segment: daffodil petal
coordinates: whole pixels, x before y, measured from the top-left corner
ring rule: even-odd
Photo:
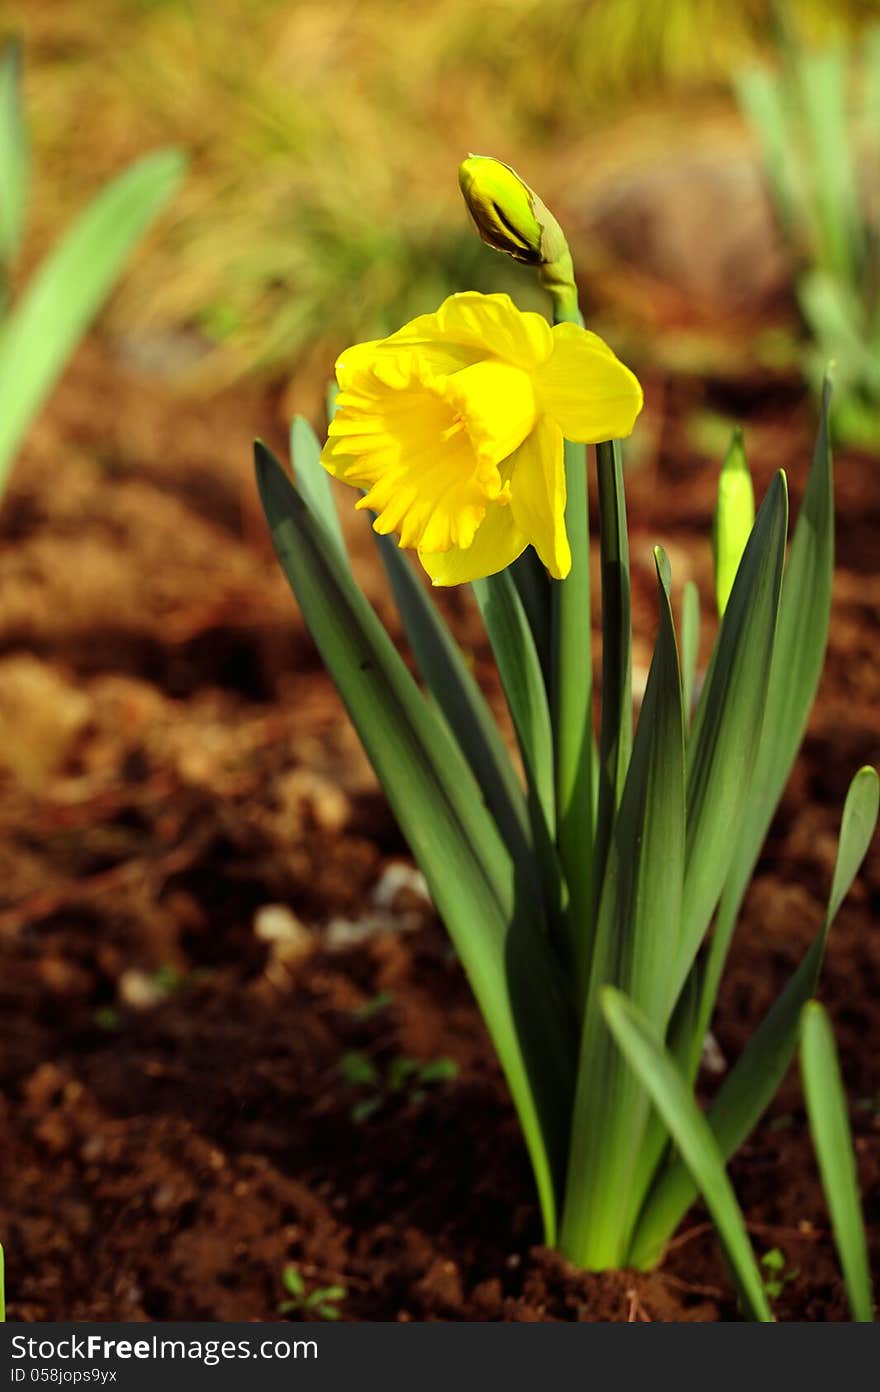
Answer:
[[[464,421],[472,444],[477,453],[499,464],[514,452],[533,429],[536,417],[535,399],[530,375],[518,367],[491,358],[471,365],[449,376],[446,380],[443,396]]]
[[[379,363],[384,364],[389,375],[406,376],[415,363],[437,376],[450,374],[478,360],[481,354],[478,347],[468,348],[462,345],[438,339],[434,323],[437,315],[423,315],[386,339],[357,344],[346,349],[337,360],[335,366],[337,380],[341,390],[356,390],[362,374],[370,371]]]
[[[538,313],[519,311],[507,294],[499,293],[486,295],[476,292],[463,292],[447,298],[433,317],[436,325],[434,332],[439,336],[464,347],[481,350],[484,357],[487,353],[515,366],[531,371],[547,361],[553,350],[553,339],[549,323]]]
[[[573,324],[563,322],[552,329],[554,345],[550,359],[534,373],[534,384],[539,407],[554,419],[567,439],[577,442],[592,443],[629,436],[643,404],[642,389],[635,376],[598,336]]]
[[[489,503],[483,521],[475,534],[473,542],[466,550],[456,546],[443,553],[432,553],[420,548],[419,559],[435,586],[451,586],[461,584],[496,573],[509,565],[520,555],[527,545],[527,539],[517,526],[510,507],[499,503]]]
[[[571,554],[565,524],[566,487],[564,464],[563,438],[558,425],[548,415],[540,418],[535,428],[507,463],[505,473],[509,468],[510,508],[516,526],[534,547],[544,565],[555,579],[564,579],[571,567]]]

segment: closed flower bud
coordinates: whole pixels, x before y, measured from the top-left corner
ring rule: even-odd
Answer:
[[[517,261],[536,266],[553,265],[569,255],[566,241],[559,224],[538,196],[511,167],[495,158],[471,155],[460,166],[459,181],[463,197],[483,241],[495,249],[506,253]]]

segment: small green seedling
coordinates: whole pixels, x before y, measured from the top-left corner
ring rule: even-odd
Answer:
[[[351,1012],[353,1019],[359,1022],[370,1020],[390,1007],[394,999],[393,994],[386,989],[377,993]]]
[[[795,1280],[799,1274],[799,1268],[788,1268],[785,1255],[779,1248],[772,1248],[761,1257],[761,1265],[764,1290],[769,1300],[777,1300],[786,1286]]]
[[[384,1076],[371,1058],[362,1051],[348,1051],[340,1061],[340,1071],[345,1081],[352,1086],[370,1089],[370,1094],[357,1102],[351,1109],[351,1119],[357,1123],[365,1122],[375,1115],[395,1097],[403,1096],[408,1103],[416,1106],[425,1100],[427,1088],[451,1080],[458,1076],[458,1067],[451,1058],[441,1057],[425,1062],[402,1055],[394,1056],[388,1064]]]
[[[345,1287],[338,1285],[316,1288],[309,1292],[305,1281],[298,1267],[292,1263],[286,1265],[282,1273],[282,1283],[289,1297],[278,1304],[278,1314],[286,1315],[296,1313],[326,1321],[335,1321],[341,1317],[340,1303],[346,1298],[347,1292]]]

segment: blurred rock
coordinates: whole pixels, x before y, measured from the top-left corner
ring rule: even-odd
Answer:
[[[22,654],[0,659],[0,766],[12,774],[28,791],[36,793],[42,790],[46,782],[62,765],[73,743],[89,721],[92,711],[92,703],[88,695],[71,684],[57,671],[32,655]]]
[[[760,314],[784,297],[791,283],[791,262],[775,220],[758,161],[749,152],[723,148],[716,153],[702,152],[641,163],[591,189],[589,208],[584,210],[584,224],[610,256],[637,275],[641,296],[646,278],[663,287],[664,307],[668,312],[685,311],[688,317],[712,317],[718,314]]]

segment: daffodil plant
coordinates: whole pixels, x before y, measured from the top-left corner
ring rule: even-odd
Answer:
[[[461,169],[461,187],[479,233],[493,247],[535,267],[552,303],[554,323],[518,310],[507,296],[462,293],[383,340],[350,347],[337,362],[339,393],[323,451],[304,420],[291,430],[296,485],[260,443],[256,450],[259,485],[277,554],[460,956],[503,1068],[532,1162],[546,1240],[584,1268],[654,1265],[699,1191],[710,1209],[749,1315],[772,1316],[724,1166],[766,1109],[797,1047],[802,1009],[814,992],[830,923],[864,856],[877,816],[877,777],[870,768],[856,774],[847,800],[828,912],[817,938],[705,1112],[694,1099],[695,1081],[739,907],[801,739],[822,667],[828,627],[833,559],[833,509],[826,398],[815,453],[786,565],[787,489],[780,471],[756,515],[742,442],[735,439],[722,471],[714,529],[719,625],[708,669],[697,679],[699,607],[693,586],[684,589],[677,637],[669,561],[656,549],[658,628],[651,668],[635,726],[631,676],[630,577],[620,438],[631,432],[643,400],[635,376],[580,319],[570,252],[558,223],[513,170],[495,160],[471,156]],[[405,551],[413,551],[436,587],[471,583],[509,705],[524,775],[520,778],[481,691]],[[361,489],[421,681],[414,678],[352,576],[329,477]],[[601,720],[594,733],[587,467],[597,468],[602,621]]]

